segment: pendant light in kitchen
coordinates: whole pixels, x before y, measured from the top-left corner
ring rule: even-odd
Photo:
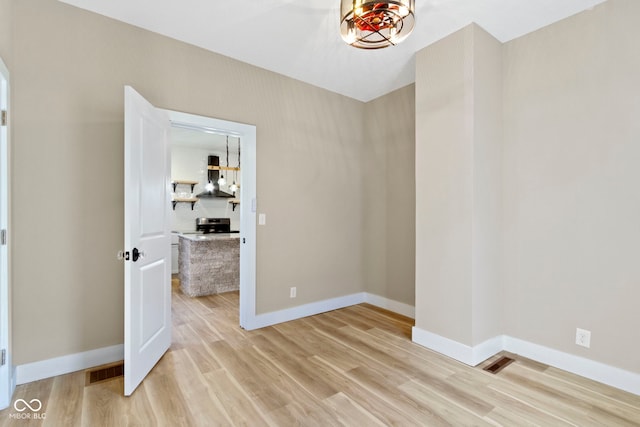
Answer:
[[[228,134],[226,137],[226,163],[227,169],[229,166],[229,147]],[[225,179],[223,174],[221,173],[218,183],[220,186],[221,187],[225,185],[226,183],[226,179]]]
[[[231,192],[235,194],[239,188],[239,186],[236,181],[237,175],[237,171],[234,170],[234,179],[232,184],[229,188]],[[238,137],[238,163],[237,170],[240,170],[240,140]]]
[[[385,1],[357,0],[341,0],[341,19],[340,26],[342,39],[352,46],[364,49],[377,49],[395,45],[401,42],[412,32],[415,22],[415,0],[389,0]]]

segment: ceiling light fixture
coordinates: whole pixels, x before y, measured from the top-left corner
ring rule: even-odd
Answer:
[[[358,0],[341,0],[341,34],[344,41],[355,47],[366,49],[378,49],[398,44],[412,32],[415,22],[414,13],[415,9],[414,0],[396,0],[380,1]]]

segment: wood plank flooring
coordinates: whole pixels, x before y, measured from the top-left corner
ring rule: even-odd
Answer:
[[[255,426],[448,426],[640,426],[640,397],[513,355],[516,361],[496,375],[483,371],[481,367],[471,368],[416,345],[410,339],[412,320],[366,304],[359,305],[255,331],[244,331],[238,327],[238,292],[194,299],[184,296],[174,282],[173,305],[173,345],[132,397],[124,398],[122,377],[85,387],[85,372],[78,372],[19,386],[13,399],[38,399],[42,402],[41,419],[25,418],[32,411],[18,412],[12,407],[0,412],[0,426],[199,426],[232,425]]]

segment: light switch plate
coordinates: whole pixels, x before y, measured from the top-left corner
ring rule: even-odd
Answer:
[[[259,215],[258,221],[259,225],[265,225],[266,223],[266,214],[262,213]]]

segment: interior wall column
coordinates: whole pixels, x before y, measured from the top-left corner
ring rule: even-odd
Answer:
[[[474,366],[502,348],[498,338],[501,333],[500,238],[502,111],[501,44],[477,25],[473,24],[416,53],[416,323],[413,333],[414,341]]]

